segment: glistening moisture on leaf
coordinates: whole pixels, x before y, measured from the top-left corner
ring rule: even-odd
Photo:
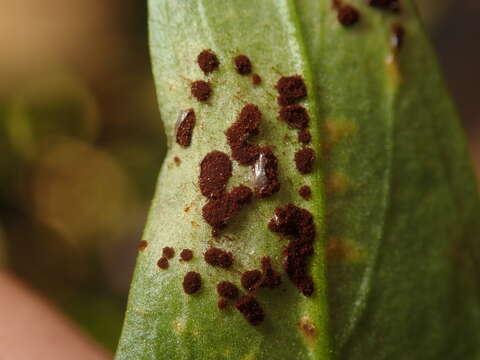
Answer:
[[[480,231],[478,195],[459,122],[411,0],[228,0],[149,0],[151,55],[160,111],[169,140],[169,151],[164,161],[145,232],[134,275],[123,332],[116,355],[116,360],[185,359],[307,359],[332,360],[475,359],[479,357],[480,319],[479,297]],[[185,110],[195,115],[195,122],[177,123],[186,119]],[[179,256],[168,259],[163,250],[168,246]],[[164,258],[169,266],[161,271],[156,262]]]

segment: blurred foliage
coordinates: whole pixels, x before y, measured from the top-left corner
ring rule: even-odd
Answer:
[[[136,252],[136,243],[140,239],[156,179],[165,151],[165,139],[157,108],[150,70],[146,30],[146,3],[130,0],[71,0],[62,2],[57,0],[7,2],[0,16],[6,31],[0,32],[0,48],[5,55],[0,60],[0,223],[3,228],[5,245],[0,230],[0,260],[6,254],[8,266],[18,275],[60,306],[99,341],[114,350],[119,333]],[[458,26],[479,15],[480,7],[477,1],[418,0],[421,10],[428,22],[441,34],[453,10],[463,7],[468,9]],[[478,113],[464,113],[467,129],[473,129]],[[444,46],[442,50],[444,64],[457,55]],[[457,98],[466,99],[468,94],[458,92]],[[463,41],[457,36],[455,43]]]

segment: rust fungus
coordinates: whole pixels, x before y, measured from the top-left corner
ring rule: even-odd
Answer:
[[[258,134],[258,128],[262,118],[262,114],[257,106],[252,104],[247,104],[242,109],[237,119],[229,128],[226,132],[227,141],[232,151],[232,157],[238,162],[243,165],[252,165],[258,156],[260,149],[258,146],[249,143],[249,138]]]
[[[337,18],[340,23],[345,27],[349,27],[355,24],[359,21],[360,17],[360,14],[358,10],[354,7],[350,5],[340,5],[337,10]]]
[[[235,299],[237,298],[239,294],[239,290],[236,285],[230,282],[226,281],[220,281],[222,282],[218,283],[216,288],[219,296],[230,299]]]
[[[309,186],[305,185],[299,188],[299,194],[302,198],[306,200],[310,200],[311,198],[311,188]]]
[[[191,93],[197,100],[201,102],[205,102],[210,98],[212,91],[210,84],[211,83],[201,80],[196,80],[198,81],[194,81],[191,85]]]
[[[232,163],[228,155],[222,152],[216,150],[207,154],[201,162],[200,167],[199,186],[202,194],[209,199],[218,199],[224,194],[228,181],[232,175]]]
[[[312,345],[314,344],[317,337],[317,330],[313,322],[307,317],[302,317],[298,323],[298,324],[300,331],[304,338],[307,343],[308,344]]]
[[[199,291],[201,287],[201,277],[199,273],[195,272],[191,271],[193,272],[188,272],[185,276],[183,282],[183,288],[185,293],[188,294],[193,294]]]
[[[300,130],[298,133],[298,141],[301,143],[305,144],[309,144],[311,141],[311,134],[309,130]]]
[[[174,157],[174,161],[176,165],[176,166],[180,166],[181,164],[181,159],[177,156]]]
[[[315,158],[315,154],[313,149],[306,147],[296,152],[294,157],[297,170],[301,173],[303,174],[307,174],[311,172],[312,172]]]
[[[281,284],[281,278],[278,272],[275,271],[272,266],[271,259],[270,257],[262,257],[261,261],[262,273],[261,283],[261,287],[266,287],[272,289],[276,288],[277,287]]]
[[[167,258],[166,257],[162,257],[158,260],[157,265],[160,269],[164,270],[168,269],[169,265],[169,262]]]
[[[242,273],[241,278],[241,283],[242,287],[249,291],[253,291],[257,289],[260,285],[262,280],[262,272],[259,270],[250,270]]]
[[[302,77],[298,75],[292,75],[294,76],[281,77],[276,84],[276,88],[279,94],[278,99],[278,103],[282,106],[290,105],[302,99],[307,96],[307,90],[304,81]]]
[[[250,202],[253,194],[251,189],[243,185],[238,186],[233,188],[231,192],[222,196],[219,198],[210,200],[202,209],[202,215],[204,219],[213,229],[218,235],[218,230],[219,230],[225,227],[230,219],[238,214],[242,206]]]
[[[231,252],[229,252],[222,250],[218,248],[209,248],[204,254],[204,258],[206,263],[213,266],[217,266],[223,268],[229,268],[233,263],[233,256]]]
[[[208,49],[209,50],[203,50],[197,57],[197,62],[200,68],[206,75],[212,72],[218,68],[220,64],[216,55],[212,50]]]
[[[172,259],[173,258],[175,254],[175,250],[171,247],[164,247],[162,251],[163,258],[164,257],[168,259]]]
[[[295,105],[289,105],[281,108],[279,114],[280,120],[286,122],[290,127],[300,129],[304,129],[308,127],[309,121],[309,116],[306,110],[303,106],[294,104]]]
[[[176,131],[176,142],[183,147],[187,147],[190,146],[194,127],[195,127],[196,119],[195,113],[193,109],[190,109],[181,111],[178,117],[177,122],[175,127]]]
[[[219,299],[219,300],[217,304],[218,308],[222,310],[226,308],[228,305],[228,300],[224,298],[223,298]]]
[[[234,62],[236,70],[239,74],[243,75],[247,75],[251,73],[252,67],[250,59],[245,55],[239,55],[234,58]]]
[[[244,296],[237,300],[235,306],[242,314],[251,325],[256,326],[263,322],[264,318],[264,312],[261,306],[255,298],[251,296],[247,295],[248,296]]]
[[[181,261],[182,260],[187,262],[190,261],[193,257],[193,251],[189,249],[183,249],[180,254]]]
[[[389,10],[393,12],[399,12],[401,8],[400,5],[400,1],[398,0],[367,0],[367,1],[370,6],[385,10]]]
[[[280,183],[277,176],[278,166],[278,161],[276,157],[273,153],[270,148],[264,147],[259,151],[259,155],[253,167],[255,193],[259,196],[263,198],[270,196],[279,191],[280,187]]]
[[[255,86],[257,86],[261,84],[262,80],[262,78],[256,73],[255,72],[252,76],[252,84]]]
[[[148,242],[145,240],[141,240],[137,245],[137,249],[140,251],[144,251],[147,247],[148,246]]]
[[[272,231],[292,238],[284,251],[285,258],[284,263],[285,270],[290,279],[305,296],[309,296],[313,294],[314,287],[312,278],[307,274],[307,263],[308,259],[313,253],[313,241],[315,237],[315,226],[312,214],[308,211],[291,204],[289,204],[284,207],[275,210],[273,219],[269,222],[268,227]]]

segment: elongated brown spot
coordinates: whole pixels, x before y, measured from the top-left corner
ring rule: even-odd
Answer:
[[[255,298],[251,296],[247,295],[247,296],[242,297],[237,301],[235,305],[238,311],[240,311],[246,319],[251,325],[256,326],[262,323],[265,317],[264,312],[261,306]]]
[[[193,109],[187,109],[189,110],[184,110],[179,114],[178,119],[176,125],[176,142],[183,147],[187,147],[190,146],[194,127],[195,127],[196,118],[195,113]]]
[[[229,252],[222,250],[218,248],[210,248],[205,252],[204,256],[205,262],[209,264],[210,265],[225,268],[229,268],[233,263],[233,256],[231,252]]]
[[[200,274],[192,271],[193,272],[188,272],[185,276],[183,282],[183,288],[185,293],[188,294],[193,294],[199,291],[201,287],[201,283],[202,283]]]
[[[209,50],[203,50],[197,57],[197,61],[200,68],[205,74],[209,74],[215,70],[219,67],[219,63],[218,59],[216,55],[212,50],[208,49]]]
[[[307,147],[300,150],[295,153],[295,161],[296,167],[299,172],[303,174],[307,174],[311,172],[312,172],[315,158],[315,154],[313,149]]]
[[[197,100],[201,102],[205,102],[210,98],[212,91],[210,84],[211,83],[201,80],[196,80],[198,81],[194,81],[191,85],[191,93]]]
[[[250,59],[245,55],[239,55],[234,58],[234,62],[236,70],[239,74],[243,75],[247,75],[251,73],[252,67]]]

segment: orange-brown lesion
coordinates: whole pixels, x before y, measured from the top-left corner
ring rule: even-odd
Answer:
[[[365,254],[364,250],[359,243],[349,239],[330,238],[327,245],[326,252],[326,258],[328,263],[356,263],[361,262],[365,258]]]
[[[316,327],[312,320],[305,316],[306,317],[302,317],[298,323],[299,328],[300,332],[301,333],[303,338],[307,344],[308,345],[313,347],[316,341],[318,334],[317,328]]]

